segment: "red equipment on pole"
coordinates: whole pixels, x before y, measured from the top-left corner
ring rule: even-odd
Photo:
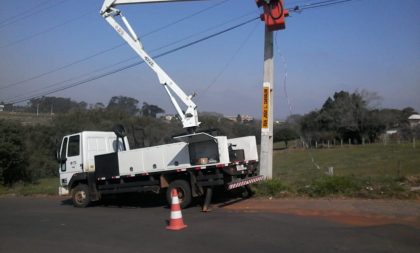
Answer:
[[[263,7],[264,11],[264,12],[261,16],[261,20],[264,21],[267,27],[270,31],[273,31],[285,29],[285,17],[289,16],[288,10],[284,8],[283,0],[256,0],[256,3],[258,7]]]

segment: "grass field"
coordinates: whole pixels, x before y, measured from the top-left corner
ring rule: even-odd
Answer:
[[[420,177],[420,148],[415,149],[409,144],[391,144],[389,145],[375,144],[369,145],[360,145],[342,148],[318,149],[303,149],[295,150],[291,149],[280,151],[275,151],[274,156],[274,167],[273,176],[281,179],[289,183],[294,183],[303,180],[310,180],[317,176],[326,172],[328,167],[334,167],[334,175],[341,176],[370,177],[380,179],[392,177],[400,177],[416,175]],[[320,169],[316,168],[318,164]]]
[[[39,182],[35,183],[20,183],[16,184],[12,187],[11,188],[3,186],[0,186],[0,195],[16,195],[20,196],[41,195],[56,195],[58,194],[58,190],[59,182],[58,178],[48,178],[44,179],[39,180]]]
[[[274,159],[273,180],[265,182],[254,188],[259,196],[310,196],[314,197],[333,196],[342,196],[372,198],[420,198],[420,192],[412,191],[413,187],[420,187],[420,147],[414,149],[411,144],[372,144],[368,145],[359,145],[319,149],[283,149],[274,151]],[[57,195],[58,183],[58,178],[41,179],[37,184],[17,184],[10,189],[0,185],[0,194],[31,195],[41,194],[46,195]],[[326,175],[329,167],[333,167],[334,176]],[[279,148],[282,144],[276,144],[275,147]]]
[[[369,145],[358,145],[319,149],[283,149],[274,151],[274,160],[273,177],[275,182],[271,182],[269,186],[263,185],[262,195],[265,195],[267,190],[274,195],[286,192],[290,194],[302,194],[312,196],[341,195],[356,197],[417,197],[418,193],[410,191],[416,186],[420,186],[420,147],[413,148],[411,144],[371,144]],[[329,166],[333,168],[333,176],[327,176]],[[274,146],[279,147],[280,143]]]

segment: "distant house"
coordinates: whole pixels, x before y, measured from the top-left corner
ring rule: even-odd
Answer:
[[[388,130],[386,131],[386,135],[393,135],[398,134],[398,130],[394,129],[390,130]]]
[[[167,114],[163,116],[164,119],[169,122],[169,121],[173,121],[171,120],[175,118],[175,116],[173,115]]]
[[[408,119],[410,126],[413,127],[420,125],[420,115],[418,114],[415,114],[411,115]]]
[[[239,115],[240,117],[241,122],[252,121],[254,120],[254,117],[249,115]],[[238,116],[223,116],[227,119],[235,122],[238,122]]]

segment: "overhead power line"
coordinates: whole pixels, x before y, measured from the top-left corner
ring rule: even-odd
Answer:
[[[209,94],[207,92],[219,79],[225,72],[229,67],[231,63],[232,63],[239,53],[247,43],[257,28],[258,22],[250,31],[243,41],[239,46],[237,49],[230,58],[212,80],[205,88],[198,92],[198,94],[204,94],[200,96],[198,96],[198,100],[199,99],[203,97],[207,94]]]
[[[148,36],[173,26],[182,22],[186,20],[208,11],[214,8],[224,4],[232,0],[224,0],[222,1],[217,3],[206,8],[200,10],[191,14],[181,18],[175,21],[148,32],[140,36],[143,37]]]
[[[21,16],[25,15],[29,13],[35,9],[39,8],[47,4],[53,0],[46,0],[40,3],[36,6],[22,11],[21,12],[14,15],[6,18],[7,19],[1,20],[0,19],[0,24],[2,24],[12,19],[15,19],[20,17]]]
[[[69,63],[60,67],[35,75],[26,79],[10,83],[0,87],[0,90],[31,81],[59,71],[73,66],[91,59],[109,52],[121,47],[125,45],[125,43],[122,43],[96,53]],[[168,24],[164,25],[142,35],[142,37],[146,37],[153,34],[193,17],[212,9],[231,0],[225,0],[200,10],[177,20]],[[352,1],[353,0],[327,0],[313,3],[303,4],[301,6],[297,5],[294,7],[288,8],[289,11],[294,12],[300,12],[306,9],[316,8],[331,5]],[[24,41],[51,31],[74,21],[76,20],[71,20],[53,27],[46,30],[42,32],[32,35],[14,42],[19,43]],[[53,7],[58,4],[62,3],[67,0],[62,1],[57,3],[53,6],[47,7],[49,8]],[[1,48],[11,46],[12,43],[0,47]],[[82,18],[80,17],[75,19]],[[45,8],[41,10],[45,10]]]
[[[86,61],[114,50],[126,45],[124,42],[93,54],[88,56],[74,61],[64,65],[56,68],[33,76],[22,80],[6,84],[0,88],[0,90],[31,81],[48,75],[70,67]],[[151,35],[156,33],[181,22],[198,15],[210,10],[223,4],[231,0],[225,0],[214,4],[210,6],[197,11],[172,22],[159,27],[149,32],[148,32],[141,36],[144,38]],[[59,27],[54,27],[51,31]],[[57,26],[62,26],[66,24],[57,25]],[[40,34],[31,37],[39,36]],[[50,31],[48,31],[41,33],[45,33]]]
[[[144,61],[138,61],[138,62],[124,66],[114,70],[80,81],[52,90],[43,92],[42,94],[38,94],[34,96],[30,96],[18,100],[10,101],[5,102],[8,104],[14,104],[23,102],[28,101],[35,98],[48,95],[62,91],[94,81],[113,74],[123,71],[144,63]],[[243,26],[255,21],[259,19],[259,17],[257,17],[238,24],[225,29],[202,38],[167,51],[163,53],[157,55],[152,58],[156,59],[189,47],[194,45],[205,41],[223,34]]]
[[[28,96],[24,98],[15,100],[10,100],[6,103],[11,103],[13,104],[22,102],[27,101],[34,98],[51,94],[77,86],[108,76],[119,72],[133,67],[143,63],[144,62],[138,62],[121,68],[108,72],[104,74],[89,78],[85,80],[81,81],[53,90],[43,92],[38,94],[34,96]],[[327,1],[324,1],[313,3],[306,4],[301,7],[297,6],[292,8],[288,8],[289,11],[294,12],[299,12],[305,9],[317,8],[347,2],[354,1],[352,0],[331,0]],[[158,58],[163,56],[193,45],[231,30],[236,28],[239,26],[233,26],[233,28],[229,28],[222,31],[221,33],[219,32],[195,41],[158,55],[153,58]],[[248,21],[245,22],[238,25],[241,26],[259,18]],[[74,65],[80,62],[75,62],[68,65]],[[118,47],[123,45],[126,43],[123,43],[114,47]],[[43,76],[50,73],[44,73]],[[63,83],[69,81],[69,80],[62,82]],[[210,5],[209,9],[213,7]],[[155,32],[153,30],[150,34]],[[103,51],[104,54],[107,50]],[[194,14],[189,16],[195,16]],[[92,58],[96,56],[86,58]],[[36,77],[30,80],[36,79]],[[51,73],[54,72],[56,71],[51,71]],[[24,82],[29,81],[28,79]],[[216,4],[220,5],[221,3]],[[223,1],[223,3],[227,1]],[[164,29],[164,27],[161,28]]]
[[[12,18],[10,18],[0,23],[0,30],[7,26],[21,21],[28,18],[45,11],[49,9],[53,8],[67,1],[68,0],[62,0],[56,2],[51,5],[45,7],[38,10],[36,10],[27,14],[22,15]]]
[[[85,17],[90,14],[92,14],[92,12],[88,12],[68,20],[56,25],[39,32],[33,34],[14,41],[8,43],[2,46],[0,46],[0,49],[6,48],[23,42],[39,36],[50,32],[55,30],[68,24],[72,23]]]
[[[37,79],[48,75],[59,71],[75,65],[86,61],[93,58],[111,51],[121,47],[125,45],[125,43],[121,43],[105,50],[100,51],[94,54],[88,56],[84,58],[74,61],[70,63],[57,68],[51,70],[31,77],[20,81],[8,84],[2,87],[0,87],[0,90],[14,86],[20,84]]]
[[[327,0],[323,1],[311,3],[299,5],[292,7],[286,9],[290,12],[296,12],[298,13],[306,9],[310,9],[324,7],[328,6],[335,5],[347,2],[353,1],[355,0]]]
[[[221,27],[243,18],[251,15],[251,14],[255,15],[255,11],[252,11],[226,21],[221,22],[221,23],[214,26],[208,28],[200,32],[192,34],[178,40],[170,42],[166,44],[150,50],[150,53],[157,52],[166,48],[173,47],[177,44],[198,36],[199,35],[207,33],[213,30],[218,29]],[[89,76],[90,75],[122,64],[132,60],[137,59],[138,61],[138,56],[133,56],[135,57],[130,57],[119,61],[94,70],[75,77],[72,77],[63,81],[60,81],[41,88],[34,91],[30,91],[31,97],[34,94],[42,93],[43,91],[56,86],[72,81]],[[12,101],[26,97],[28,97],[28,92],[24,95],[19,95],[9,99],[9,101]],[[123,42],[122,45],[126,45]]]

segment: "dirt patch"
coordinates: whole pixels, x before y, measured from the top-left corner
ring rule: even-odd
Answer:
[[[402,224],[420,228],[420,201],[383,200],[369,200],[347,199],[254,199],[246,200],[223,206],[226,210],[242,212],[270,212],[312,217],[316,217],[329,220],[337,223],[355,226],[372,226],[390,224]]]

